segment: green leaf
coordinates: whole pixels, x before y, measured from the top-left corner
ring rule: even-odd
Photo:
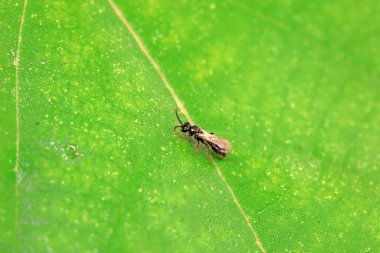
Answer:
[[[255,1],[115,1],[5,1],[0,6],[0,54],[0,110],[0,252],[331,252],[376,252],[380,249],[379,206],[380,189],[379,178],[380,94],[380,53],[379,4],[375,1],[358,2],[341,0],[304,2],[284,1],[263,2]],[[234,149],[227,159],[208,159],[205,146],[194,155],[194,142],[171,131],[177,123],[173,110],[182,109],[181,119],[186,120],[186,111],[197,124],[231,141]]]

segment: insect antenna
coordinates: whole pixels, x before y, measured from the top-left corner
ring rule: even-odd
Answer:
[[[175,109],[175,113],[178,120],[181,125],[182,127],[183,125],[183,124],[178,115],[177,110],[178,109]]]
[[[183,124],[178,115],[177,110],[178,109],[175,109],[175,113],[178,120],[181,125],[177,126],[174,127],[173,131],[175,131],[177,127],[178,128],[182,128]]]
[[[183,126],[175,126],[173,130],[174,132],[176,128],[181,128]]]

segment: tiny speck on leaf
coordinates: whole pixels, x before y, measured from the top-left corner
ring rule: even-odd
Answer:
[[[72,159],[73,159],[79,156],[80,155],[80,151],[78,146],[75,144],[69,144],[64,147],[63,159],[64,158],[65,160]]]

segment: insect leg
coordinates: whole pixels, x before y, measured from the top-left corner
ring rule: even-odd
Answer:
[[[178,133],[182,136],[188,136],[188,134],[186,133]],[[176,132],[175,129],[179,127],[183,127],[181,126],[178,126],[174,127],[173,131]]]
[[[196,153],[199,147],[200,142],[198,138],[197,140],[197,145],[195,150],[194,153]]]
[[[208,144],[207,147],[208,152],[207,152],[209,159],[212,159],[211,154],[211,148]]]

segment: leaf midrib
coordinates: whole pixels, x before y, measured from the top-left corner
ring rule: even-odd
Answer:
[[[144,54],[157,72],[168,90],[183,114],[185,115],[191,124],[194,124],[193,120],[176,93],[172,87],[169,83],[161,68],[149,53],[141,39],[126,19],[122,12],[118,7],[112,0],[108,0],[116,15],[117,15],[134,38],[140,49]],[[229,192],[232,198],[234,203],[238,208],[240,212],[244,218],[248,226],[255,238],[255,241],[261,251],[265,253],[266,251],[263,244],[260,239],[258,234],[252,225],[249,218],[244,211],[234,192],[232,188],[225,178],[221,170],[217,165],[211,156],[210,159],[216,170],[220,178],[225,185]]]

